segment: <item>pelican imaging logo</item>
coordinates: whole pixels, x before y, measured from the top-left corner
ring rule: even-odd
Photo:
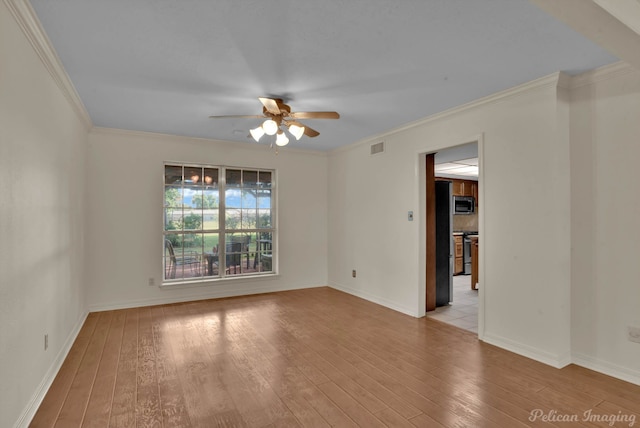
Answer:
[[[581,414],[562,413],[556,410],[545,411],[541,409],[535,409],[530,412],[529,421],[533,422],[538,421],[553,423],[568,423],[583,422],[604,423],[610,426],[623,426],[634,427],[636,420],[635,414],[626,414],[621,411],[615,413],[605,414],[596,412],[592,409],[588,409]]]

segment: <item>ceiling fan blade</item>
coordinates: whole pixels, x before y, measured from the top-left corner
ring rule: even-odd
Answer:
[[[278,101],[274,99],[268,98],[260,97],[258,98],[268,112],[274,115],[280,115],[281,111],[278,105]]]
[[[220,115],[218,116],[209,116],[209,118],[216,119],[220,119],[220,118],[224,119],[229,118],[264,118],[264,116],[262,115]]]
[[[319,111],[317,112],[293,112],[289,114],[290,117],[296,119],[337,119],[341,116],[336,112],[325,111],[321,112]]]
[[[305,126],[304,129],[304,134],[309,137],[312,138],[318,136],[320,133],[317,131],[307,126]]]

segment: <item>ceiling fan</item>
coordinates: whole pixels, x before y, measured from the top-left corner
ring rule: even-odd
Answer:
[[[330,111],[302,112],[292,112],[290,106],[284,103],[282,99],[278,98],[274,98],[258,97],[259,101],[263,104],[263,115],[235,115],[209,116],[214,119],[221,118],[267,118],[259,127],[250,130],[250,135],[258,142],[263,135],[276,135],[276,145],[281,146],[288,144],[289,140],[284,131],[286,130],[298,140],[304,135],[312,138],[318,136],[319,132],[299,122],[298,119],[337,119],[341,116],[336,112]]]

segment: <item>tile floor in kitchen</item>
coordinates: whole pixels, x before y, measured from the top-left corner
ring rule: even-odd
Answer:
[[[478,291],[470,289],[471,275],[458,275],[453,277],[453,300],[451,304],[447,306],[438,307],[435,311],[428,312],[426,316],[464,329],[477,333],[478,329]]]

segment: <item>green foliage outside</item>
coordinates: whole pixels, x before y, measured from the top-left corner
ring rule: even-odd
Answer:
[[[178,220],[174,219],[174,210],[182,210],[182,205],[181,196],[179,190],[175,188],[165,188],[166,226],[166,230],[202,230],[202,215],[191,213]],[[168,238],[174,247],[191,246],[198,246],[202,245],[202,237],[194,235],[184,235],[185,241],[183,243],[181,235],[168,235]],[[194,197],[191,202],[198,208],[210,208],[215,206],[216,200],[212,195],[207,195],[203,198],[201,194],[199,198]]]
[[[204,195],[197,195],[192,198],[192,205],[196,208],[203,209],[201,208],[207,209],[216,208],[216,204],[217,200],[214,196],[210,194]]]
[[[190,209],[212,209],[217,208],[217,198],[210,194],[194,196],[191,201],[192,206],[183,206],[181,192],[176,188],[165,188],[166,230],[185,231],[195,231],[202,230],[203,222],[203,215],[192,213],[178,219],[174,218],[174,211],[181,212],[183,208]],[[184,234],[168,234],[167,238],[176,249],[181,247],[197,249],[204,247],[208,251],[219,244],[219,234],[204,234],[194,234],[186,233]],[[266,213],[258,216],[256,225],[256,217],[244,219],[244,228],[250,229],[271,227],[271,213]],[[241,230],[240,215],[226,217],[226,230]],[[218,227],[217,216],[214,221],[209,217],[205,224],[205,229],[214,229]]]

